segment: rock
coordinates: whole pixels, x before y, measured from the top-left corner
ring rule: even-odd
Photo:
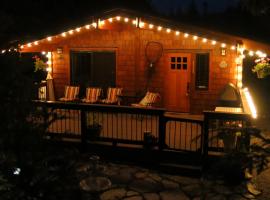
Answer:
[[[172,190],[179,189],[179,184],[175,182],[167,180],[162,180],[163,187],[167,190]]]
[[[244,193],[246,194],[241,195],[247,199],[256,199],[255,196],[249,193]]]
[[[89,177],[80,181],[80,188],[85,191],[90,192],[98,192],[109,189],[111,186],[112,185],[110,180],[108,178],[104,177]]]
[[[133,196],[131,197],[127,197],[122,200],[142,200],[144,199],[140,196]]]
[[[126,192],[126,190],[122,188],[117,188],[119,189],[112,189],[107,191],[100,195],[100,199],[103,200],[116,200],[121,199],[125,196]]]
[[[161,184],[156,182],[151,179],[137,179],[135,180],[130,184],[130,188],[134,190],[142,193],[147,192],[155,192],[160,191],[162,187]]]
[[[164,191],[166,192],[161,192],[160,195],[162,200],[189,200],[189,199],[183,192],[179,191]]]
[[[139,195],[139,193],[135,191],[127,191],[126,196],[134,196]]]
[[[194,178],[184,177],[180,176],[166,175],[165,176],[166,178],[170,180],[172,180],[180,184],[180,185],[184,185],[197,184],[199,183],[199,180]]]
[[[120,172],[117,174],[111,176],[112,182],[115,183],[122,184],[126,184],[132,181],[133,179],[133,177],[131,173],[128,173],[123,171],[121,172]]]
[[[203,190],[199,184],[191,184],[193,185],[188,185],[182,188],[182,190],[188,194],[189,196],[193,197],[197,196],[201,196],[202,192],[202,190]]]
[[[148,174],[145,172],[138,172],[135,174],[135,178],[140,179],[146,178]]]
[[[160,200],[160,198],[158,194],[154,193],[146,193],[143,195],[145,200]]]
[[[233,191],[232,191],[228,188],[222,185],[215,185],[217,186],[213,187],[214,191],[215,191],[219,194],[229,195],[232,194]]]
[[[245,200],[247,199],[239,195],[231,195],[231,197],[230,195],[228,199],[233,200]]]
[[[213,196],[206,199],[208,200],[226,200],[226,197],[222,195],[217,195],[215,196]]]
[[[247,189],[251,194],[256,196],[261,194],[261,190],[260,192],[253,183],[249,182],[247,184]]]
[[[149,177],[155,181],[159,182],[163,179],[157,174],[149,173],[148,176]]]

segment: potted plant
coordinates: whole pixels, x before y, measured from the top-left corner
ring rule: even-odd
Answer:
[[[87,131],[86,138],[93,139],[95,139],[99,137],[102,129],[102,124],[99,119],[98,117],[98,113],[93,112],[89,112],[88,114],[87,112]]]
[[[257,73],[257,77],[260,78],[264,78],[269,75],[270,75],[270,62],[269,64],[270,59],[265,57],[266,58],[262,58],[255,60],[256,65],[252,68],[252,72]]]

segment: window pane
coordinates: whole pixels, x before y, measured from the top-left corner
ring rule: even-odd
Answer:
[[[183,61],[181,62],[187,62],[187,57],[183,57]]]
[[[196,57],[196,70],[195,85],[197,89],[206,90],[208,89],[209,79],[209,53],[206,53],[202,54],[197,54]]]
[[[177,61],[178,63],[181,62],[181,57],[177,57]]]
[[[175,69],[175,64],[171,64],[171,69]]]
[[[171,62],[175,62],[176,60],[176,58],[175,57],[171,57]]]
[[[177,69],[181,69],[181,64],[177,64]]]
[[[183,69],[186,70],[187,68],[187,64],[183,64]]]

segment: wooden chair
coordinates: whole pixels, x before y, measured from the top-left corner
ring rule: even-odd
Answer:
[[[100,96],[102,92],[102,89],[101,88],[89,87],[87,88],[86,89],[86,96],[83,100],[82,98],[82,102],[89,103],[97,103],[99,100]]]
[[[159,93],[155,93],[151,92],[148,91],[144,97],[139,103],[135,104],[131,104],[131,106],[142,107],[150,107],[158,103],[160,99],[160,95]]]
[[[117,96],[122,95],[122,90],[124,89],[120,88],[108,88],[107,93],[107,98],[102,100],[101,102],[107,104],[117,104],[119,105],[120,104],[119,97]]]
[[[63,101],[73,101],[77,99],[78,99],[79,91],[79,86],[65,86],[65,93],[64,97],[63,97],[58,100]]]

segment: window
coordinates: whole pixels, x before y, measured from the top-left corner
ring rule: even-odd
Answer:
[[[209,85],[209,53],[199,53],[201,54],[196,54],[196,74],[195,83],[196,89],[207,90]]]
[[[81,87],[80,91],[83,95],[85,88],[89,86],[102,87],[105,92],[108,87],[114,87],[115,85],[116,56],[115,52],[111,51],[71,51],[71,84],[75,85],[79,85]]]
[[[171,69],[174,70],[179,70],[184,69],[182,70],[187,70],[187,57],[171,57]]]

